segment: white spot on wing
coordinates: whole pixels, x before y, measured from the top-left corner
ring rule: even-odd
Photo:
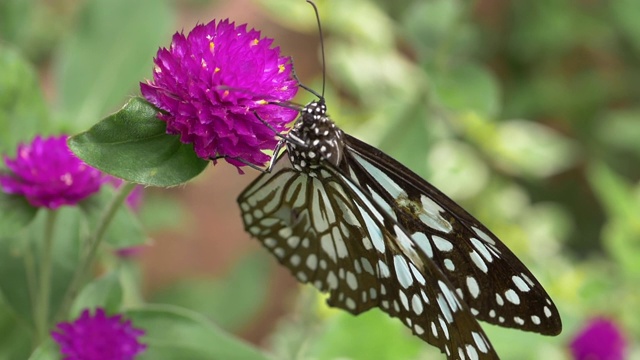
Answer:
[[[492,245],[496,245],[495,241],[484,232],[478,228],[474,226],[472,228],[481,239],[486,242]]]
[[[473,298],[477,298],[480,293],[480,289],[477,282],[474,277],[468,276],[467,275],[466,282],[467,286],[470,294],[471,294]]]
[[[473,333],[472,331],[472,336],[475,342],[478,349],[483,353],[487,353],[488,351],[488,349],[485,342],[483,338],[479,333],[474,331]]]
[[[518,295],[513,289],[510,289],[505,292],[505,298],[510,302],[516,305],[519,305],[520,303],[520,299]]]
[[[336,253],[335,251],[334,244],[331,238],[331,235],[327,234],[326,234],[321,237],[321,238],[320,242],[322,250],[335,262],[337,261]]]
[[[317,257],[315,254],[311,254],[307,257],[306,262],[306,264],[309,269],[312,270],[316,270],[317,266]]]
[[[417,315],[421,315],[423,311],[423,307],[422,302],[420,298],[417,294],[415,294],[412,296],[412,300],[411,302],[413,310],[416,314]]]
[[[351,271],[347,271],[346,278],[347,283],[349,287],[353,290],[356,290],[358,286],[357,280],[355,276]]]
[[[491,254],[485,245],[479,240],[475,238],[471,238],[470,240],[473,245],[478,251],[486,260],[486,261],[491,262],[493,261],[493,258]]]
[[[436,247],[437,248],[441,251],[446,252],[451,251],[453,248],[453,244],[449,241],[441,237],[435,235],[431,237]]]
[[[406,261],[401,255],[394,255],[394,266],[400,285],[404,287],[404,288],[408,288],[413,282],[411,274]]]
[[[379,260],[377,264],[377,268],[379,276],[384,277],[389,277],[390,275],[389,269],[387,265],[381,260]]]
[[[371,264],[367,258],[362,257],[360,260],[361,264],[364,271],[372,275],[374,275],[375,274],[373,268]]]
[[[470,253],[470,257],[475,265],[482,271],[486,273],[488,272],[488,269],[483,259],[478,254],[474,249]]]
[[[449,259],[448,258],[444,260],[444,265],[447,270],[451,271],[455,271],[455,266],[453,262]]]
[[[466,345],[466,350],[470,360],[477,360],[479,359],[478,354],[474,346],[472,345]]]
[[[409,266],[413,275],[420,284],[425,285],[426,281],[424,277],[420,272],[415,266],[413,263],[409,263]]]
[[[417,232],[412,235],[413,239],[421,250],[430,258],[433,258],[433,251],[430,242],[428,238],[424,233],[420,232]]]
[[[445,299],[443,294],[438,294],[437,298],[436,300],[438,304],[442,314],[444,315],[448,323],[451,323],[453,320],[452,314],[450,309]]]
[[[530,291],[530,287],[525,282],[522,278],[516,275],[514,275],[513,277],[512,275],[512,280],[518,289],[523,292],[527,292]]]

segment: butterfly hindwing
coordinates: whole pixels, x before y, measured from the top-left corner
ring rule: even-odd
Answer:
[[[379,286],[373,267],[377,261],[375,252],[369,251],[362,244],[371,243],[368,232],[359,225],[366,221],[357,210],[351,198],[333,176],[328,173],[322,178],[301,175],[293,169],[280,166],[288,163],[288,158],[284,155],[278,162],[278,168],[271,173],[262,175],[240,195],[239,200],[246,229],[262,243],[299,281],[312,284],[321,291],[330,293],[329,304],[357,314],[377,305]]]
[[[434,187],[398,162],[380,151],[346,134],[347,154],[345,162],[350,169],[350,176],[366,190],[370,196],[383,206],[411,236],[412,240],[427,256],[433,260],[451,282],[476,317],[492,324],[550,335],[557,335],[561,330],[561,322],[557,309],[544,289],[526,267],[501,241],[466,211]]]
[[[371,200],[362,188],[341,171],[331,166],[324,167],[315,172],[315,177],[300,173],[288,167],[286,155],[281,157],[272,173],[262,175],[240,195],[239,200],[247,231],[259,239],[269,251],[301,281],[312,284],[321,291],[330,293],[329,304],[356,314],[377,306],[392,316],[397,317],[419,337],[437,347],[451,359],[460,358],[498,359],[481,328],[463,301],[458,297],[453,286],[431,259],[419,251],[398,222]]]

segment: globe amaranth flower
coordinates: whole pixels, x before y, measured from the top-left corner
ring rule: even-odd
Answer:
[[[66,134],[56,137],[43,138],[37,135],[30,144],[19,144],[15,158],[4,156],[4,161],[9,171],[0,175],[0,186],[5,193],[20,195],[24,196],[31,205],[38,207],[45,207],[53,210],[64,205],[73,205],[98,191],[103,181],[103,176],[100,171],[89,166],[73,154],[68,147]]]
[[[146,345],[139,342],[138,338],[144,334],[143,330],[133,328],[130,320],[123,321],[122,316],[118,315],[108,317],[103,309],[98,308],[92,316],[87,308],[82,313],[79,318],[72,322],[59,323],[56,330],[51,333],[52,338],[58,343],[65,360],[132,360],[146,349]]]
[[[245,164],[232,158],[241,159],[250,164],[259,165],[265,164],[270,158],[263,150],[273,150],[277,142],[274,130],[281,133],[297,115],[297,111],[271,102],[286,102],[291,100],[297,92],[297,83],[292,76],[292,65],[289,58],[280,56],[279,47],[272,48],[273,39],[260,38],[260,32],[254,30],[246,31],[246,25],[237,26],[227,20],[217,22],[213,20],[207,24],[199,24],[186,36],[180,32],[175,34],[169,49],[161,48],[154,59],[154,80],[140,84],[142,94],[147,100],[161,110],[159,118],[167,123],[167,134],[179,134],[182,143],[193,143],[196,154],[203,159],[214,159],[222,157],[239,168]]]
[[[622,332],[614,322],[605,318],[594,318],[587,323],[574,338],[570,345],[571,351],[575,360],[621,360],[625,359],[626,343]]]

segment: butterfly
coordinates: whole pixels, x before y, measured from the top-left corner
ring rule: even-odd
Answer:
[[[320,291],[329,293],[328,304],[356,315],[375,307],[400,320],[417,336],[446,354],[447,359],[499,359],[477,319],[500,326],[551,335],[559,334],[562,327],[558,310],[542,286],[520,260],[488,229],[456,203],[422,178],[383,152],[343,132],[328,116],[324,97],[320,97],[303,108],[291,130],[280,141],[269,168],[245,189],[238,198],[245,229],[262,243],[300,282],[311,284]]]

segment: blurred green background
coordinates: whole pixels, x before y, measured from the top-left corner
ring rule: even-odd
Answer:
[[[563,316],[564,332],[555,338],[488,326],[484,327],[502,359],[569,359],[568,344],[588,318],[605,315],[618,323],[629,342],[629,357],[640,359],[640,289],[640,166],[640,2],[629,0],[460,1],[456,0],[317,0],[324,31],[327,73],[327,99],[330,115],[344,130],[384,150],[444,191],[487,225],[523,260],[552,296]],[[302,82],[318,91],[322,85],[318,36],[313,10],[302,0],[179,1],[159,0],[115,1],[83,0],[0,0],[0,152],[12,154],[18,142],[28,141],[36,134],[73,133],[84,130],[123,104],[129,96],[139,94],[138,82],[151,77],[152,58],[159,46],[168,46],[173,32],[190,30],[197,22],[228,18],[261,30],[292,57]],[[412,336],[400,323],[375,310],[356,318],[324,307],[322,298],[309,288],[299,286],[242,230],[234,198],[256,174],[252,171],[241,177],[229,166],[220,164],[187,186],[169,190],[150,189],[141,217],[156,243],[138,259],[147,301],[180,305],[202,312],[221,325],[272,351],[278,359],[422,359],[438,352]],[[0,306],[0,334],[11,334],[14,325],[10,312]],[[3,352],[14,341],[9,335],[0,337],[0,359],[14,359],[17,353]],[[305,103],[314,97],[301,91],[297,101]]]

